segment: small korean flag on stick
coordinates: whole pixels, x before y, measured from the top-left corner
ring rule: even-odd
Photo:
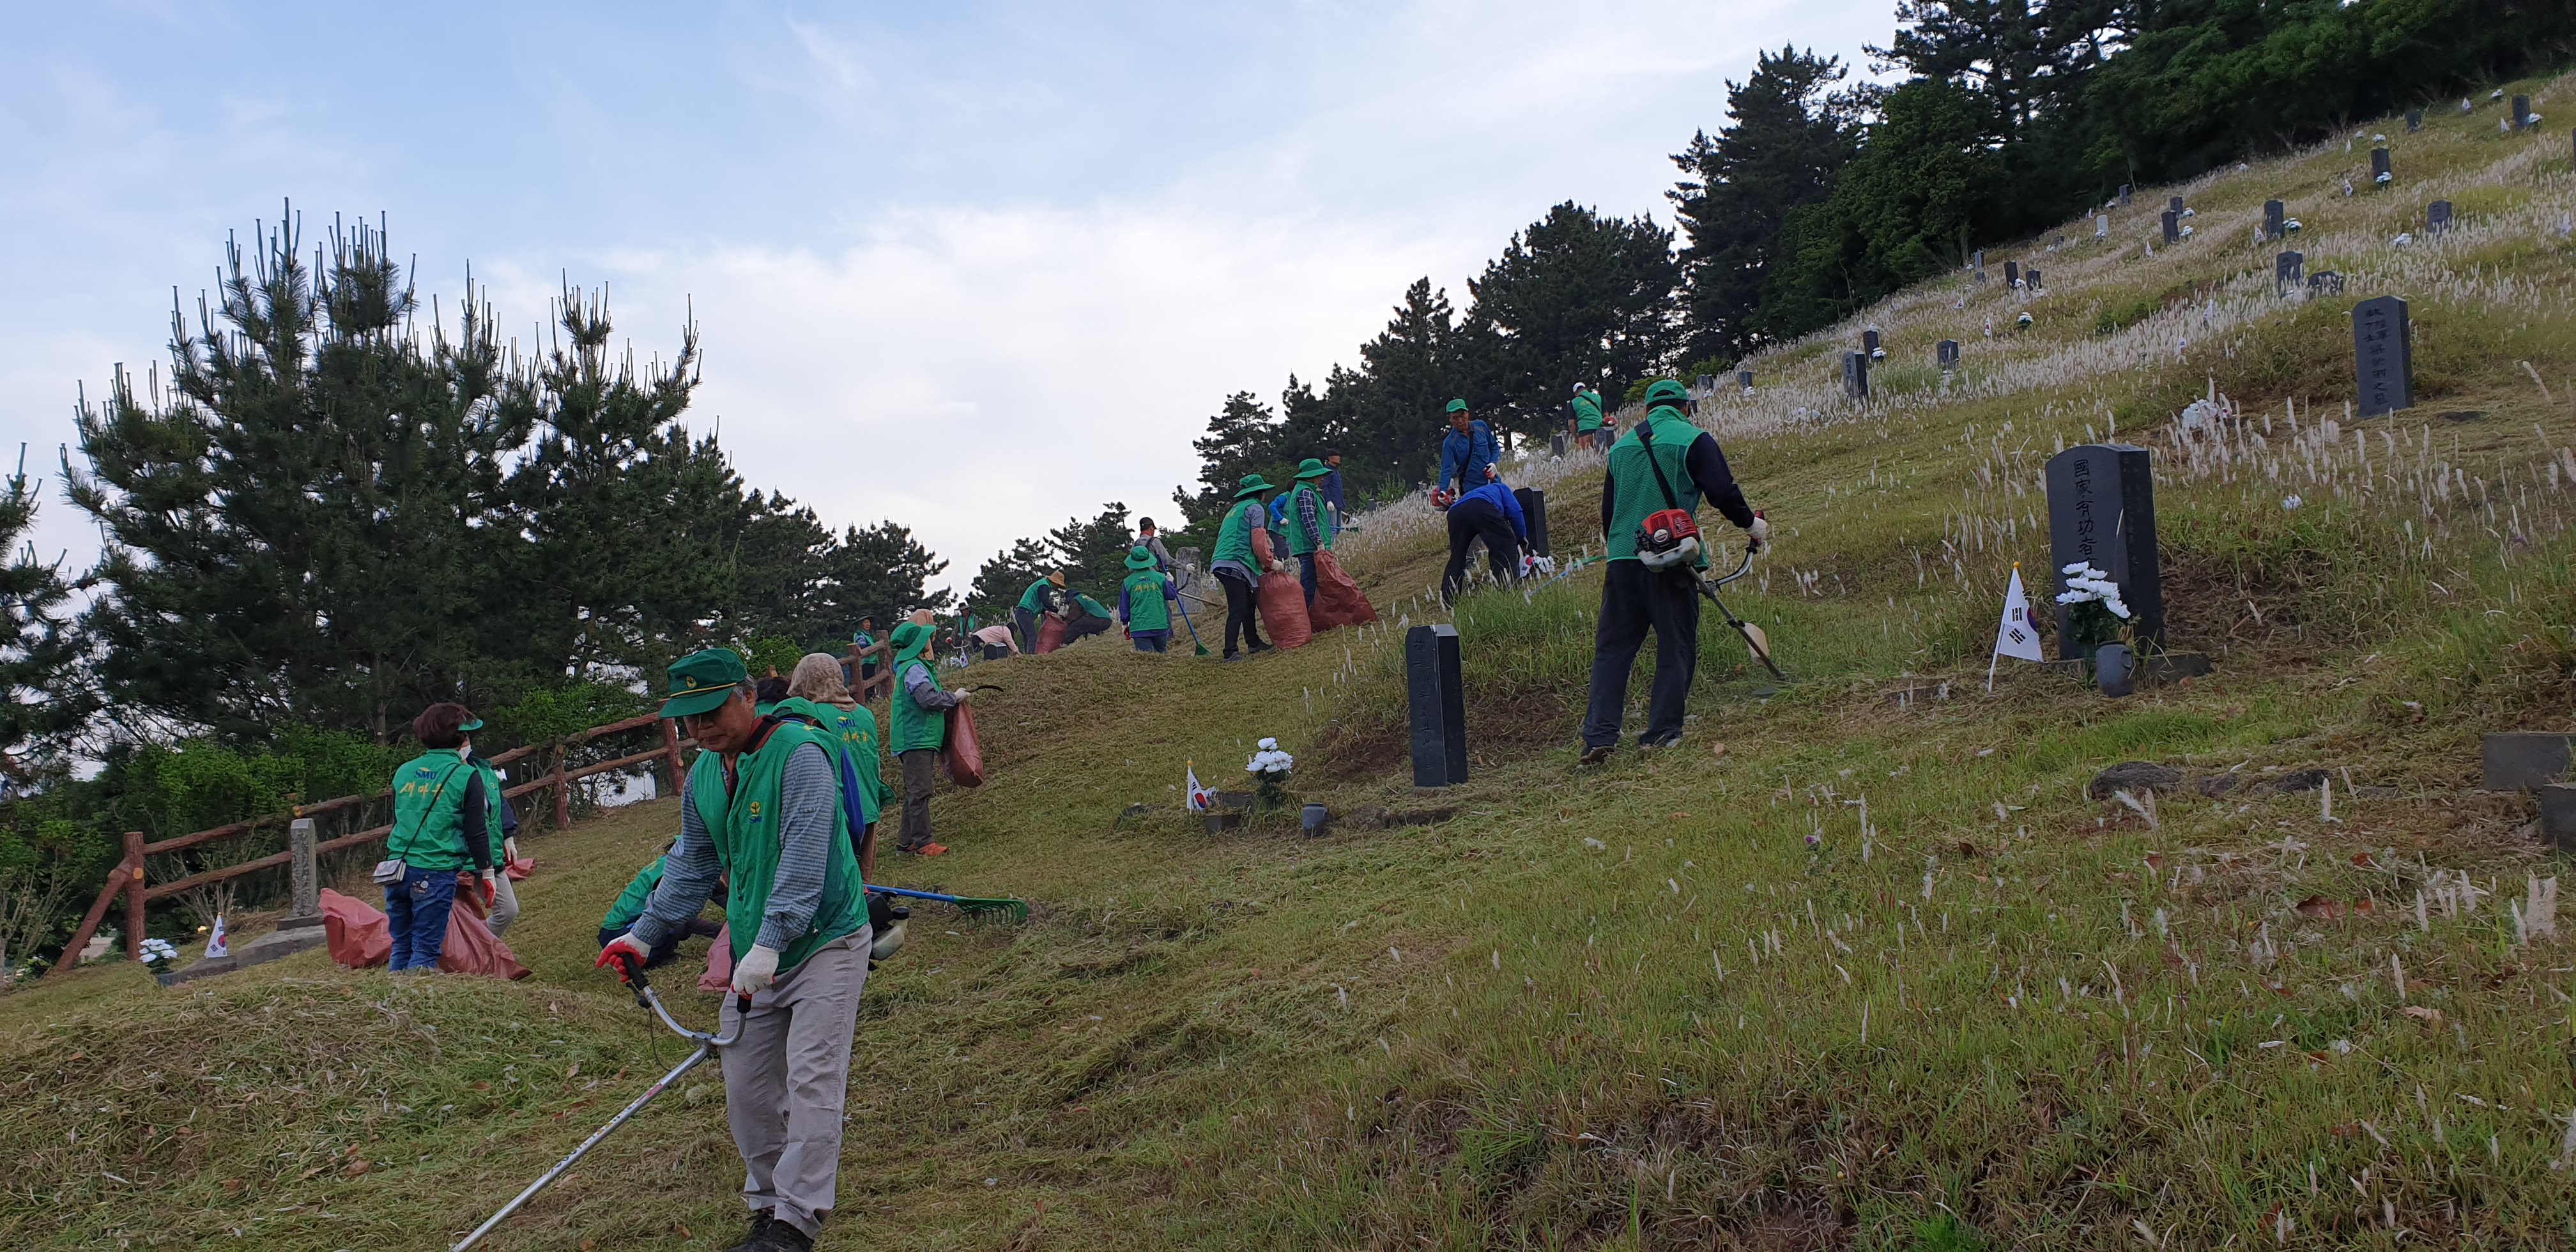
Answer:
[[[2016,561],[2013,571],[1993,656],[1990,660],[1988,691],[1992,690],[1993,679],[2000,657],[2007,655],[2033,661],[2044,661],[2037,625],[2031,618],[2029,603]]]
[[[1212,807],[1213,797],[1210,792],[1201,785],[1194,772],[1194,762],[1190,762],[1186,767],[1186,800],[1188,812],[1205,812]]]

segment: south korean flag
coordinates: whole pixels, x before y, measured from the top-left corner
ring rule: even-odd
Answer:
[[[2037,623],[2033,619],[2017,562],[2013,570],[1989,672],[1989,690],[1991,690],[1995,667],[2001,657],[2008,655],[2031,661],[2044,661]]]

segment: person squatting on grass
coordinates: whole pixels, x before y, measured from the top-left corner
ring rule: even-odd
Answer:
[[[1124,563],[1131,572],[1122,584],[1117,612],[1137,652],[1167,653],[1171,634],[1171,605],[1179,599],[1172,579],[1159,568],[1157,558],[1144,544],[1132,548]]]
[[[1705,547],[1694,562],[1666,571],[1648,570],[1638,557],[1638,530],[1649,515],[1673,507],[1694,513],[1704,497],[1748,534],[1752,553],[1768,550],[1768,524],[1752,510],[1735,482],[1715,438],[1688,420],[1694,406],[1679,382],[1661,378],[1646,391],[1648,414],[1610,448],[1602,494],[1602,523],[1609,557],[1597,627],[1588,706],[1581,729],[1584,764],[1605,762],[1620,739],[1630,670],[1650,627],[1658,641],[1657,672],[1652,683],[1647,728],[1638,741],[1641,747],[1672,746],[1683,736],[1686,698],[1696,665],[1699,606],[1696,583],[1706,563]]]
[[[1266,512],[1261,497],[1273,489],[1259,473],[1241,476],[1231,508],[1220,526],[1210,567],[1225,594],[1228,609],[1223,660],[1239,660],[1238,639],[1255,655],[1271,649],[1260,637],[1257,622],[1255,589],[1261,574],[1252,545],[1252,531],[1266,526]]]
[[[630,930],[661,880],[670,848],[666,847],[665,853],[637,873],[603,917],[597,943],[603,949]],[[643,967],[648,970],[657,968],[674,958],[681,940],[693,935],[711,937],[722,929],[722,923],[693,915],[685,926],[667,929],[660,941],[652,945]],[[727,900],[721,878],[707,900],[722,907]]]
[[[1059,648],[1069,646],[1081,639],[1095,635],[1105,635],[1116,622],[1111,610],[1084,592],[1074,590],[1068,594],[1067,623]]]
[[[890,703],[889,740],[903,771],[904,802],[897,851],[936,856],[948,850],[931,839],[930,803],[946,738],[946,710],[968,702],[971,691],[944,691],[937,678],[933,628],[924,611],[897,627],[892,637],[896,650],[895,674],[896,692]]]
[[[1528,543],[1526,521],[1517,496],[1507,484],[1497,480],[1463,493],[1446,505],[1450,553],[1441,584],[1442,604],[1453,604],[1464,584],[1472,543],[1482,537],[1496,582],[1516,581],[1522,569]]]
[[[488,903],[494,898],[491,822],[483,771],[465,759],[470,745],[465,726],[481,726],[461,704],[441,703],[426,708],[413,722],[413,733],[427,751],[396,770],[392,780],[395,805],[386,870],[399,866],[399,877],[384,881],[391,946],[387,968],[394,974],[437,969],[461,871],[472,868]]]
[[[872,943],[867,906],[839,783],[822,733],[791,718],[759,715],[743,660],[728,648],[694,653],[671,666],[663,716],[677,718],[703,747],[682,790],[681,833],[640,916],[601,951],[597,964],[625,975],[621,959],[642,964],[666,937],[689,922],[724,872],[735,995],[751,997],[747,1014],[727,996],[721,1029],[739,1034],[722,1058],[728,1122],[746,1169],[744,1196],[752,1214],[749,1236],[729,1252],[806,1252],[835,1203],[852,1037]]]

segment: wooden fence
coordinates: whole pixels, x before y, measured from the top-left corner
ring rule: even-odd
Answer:
[[[151,843],[138,830],[125,833],[123,856],[63,952],[62,966],[75,965],[114,902],[122,894],[127,906],[126,945],[129,958],[140,959],[147,902],[225,880],[287,865],[292,853],[284,851],[156,884],[147,883],[146,858],[244,834],[262,826],[282,825],[298,817],[312,817],[390,799],[391,789],[364,795],[347,796]],[[648,714],[580,731],[550,743],[526,745],[487,759],[496,768],[543,753],[548,755],[549,773],[503,791],[511,799],[551,788],[554,823],[559,830],[570,825],[570,783],[660,758],[666,760],[676,789],[687,777],[684,749],[696,747],[694,740],[683,740],[672,721]],[[566,770],[566,749],[604,736],[644,729],[659,723],[661,744],[653,749]],[[385,838],[393,828],[387,823],[316,844],[316,854],[360,846]]]

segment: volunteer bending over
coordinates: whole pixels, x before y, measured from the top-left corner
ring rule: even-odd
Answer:
[[[745,1198],[752,1212],[749,1236],[728,1252],[807,1252],[835,1202],[852,1037],[871,944],[865,894],[833,765],[818,731],[795,721],[759,715],[744,662],[730,649],[712,649],[684,658],[669,669],[669,697],[660,715],[679,719],[702,746],[682,793],[680,840],[665,857],[663,877],[629,931],[604,947],[597,964],[611,968],[621,957],[642,965],[655,946],[693,917],[721,873],[729,871],[726,910],[734,959],[732,990],[753,999],[740,1020],[731,996],[724,1005],[722,1031],[740,1035],[722,1057],[729,1127],[746,1167]]]

